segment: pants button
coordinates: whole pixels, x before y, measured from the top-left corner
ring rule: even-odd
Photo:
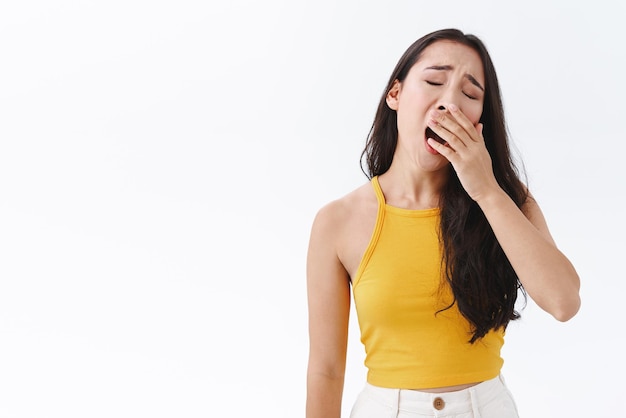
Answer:
[[[436,410],[441,410],[445,407],[445,403],[442,398],[438,397],[436,397],[433,402],[433,405]]]

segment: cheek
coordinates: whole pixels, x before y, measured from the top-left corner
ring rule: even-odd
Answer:
[[[427,89],[419,82],[411,81],[412,82],[407,81],[403,86],[403,88],[400,94],[400,104],[403,104],[408,107],[415,108],[419,108],[425,106],[434,99],[432,96],[432,92]]]
[[[423,108],[429,100],[428,96],[422,92],[418,90],[412,90],[414,91],[404,92],[409,94],[403,94],[399,103],[399,107],[403,107],[413,112],[417,109]]]
[[[419,115],[425,115],[431,102],[425,95],[420,92],[416,92],[413,94],[405,94],[398,103],[397,114],[398,122],[413,124],[419,120],[421,120]]]
[[[478,123],[482,115],[483,107],[482,103],[474,105],[468,106],[464,112],[468,119],[475,125]]]

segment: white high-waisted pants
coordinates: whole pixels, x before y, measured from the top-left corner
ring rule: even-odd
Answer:
[[[500,376],[463,390],[443,393],[429,393],[412,390],[383,388],[367,384],[358,397],[352,409],[350,418],[415,418],[426,417],[471,418],[519,418],[515,402],[502,377]]]

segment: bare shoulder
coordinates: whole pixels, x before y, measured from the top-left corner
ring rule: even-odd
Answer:
[[[314,229],[319,229],[331,231],[338,233],[342,231],[347,224],[349,224],[367,208],[376,207],[376,197],[369,182],[362,185],[356,189],[339,198],[328,203],[319,209],[316,215],[314,223]]]
[[[325,246],[327,251],[331,251],[349,275],[353,276],[368,243],[375,225],[378,205],[375,193],[370,183],[368,182],[349,193],[323,206],[318,212],[314,221],[312,235],[312,243]]]

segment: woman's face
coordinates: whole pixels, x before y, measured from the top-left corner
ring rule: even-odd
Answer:
[[[435,42],[424,49],[419,60],[413,65],[404,81],[395,83],[387,96],[387,105],[397,111],[398,142],[394,159],[401,153],[418,164],[423,170],[436,171],[447,166],[448,161],[427,143],[427,121],[432,118],[430,113],[442,106],[446,108],[451,104],[455,104],[476,127],[483,109],[485,81],[483,65],[479,55],[474,49],[456,42],[443,40]],[[432,138],[433,134],[429,132],[428,136]]]

